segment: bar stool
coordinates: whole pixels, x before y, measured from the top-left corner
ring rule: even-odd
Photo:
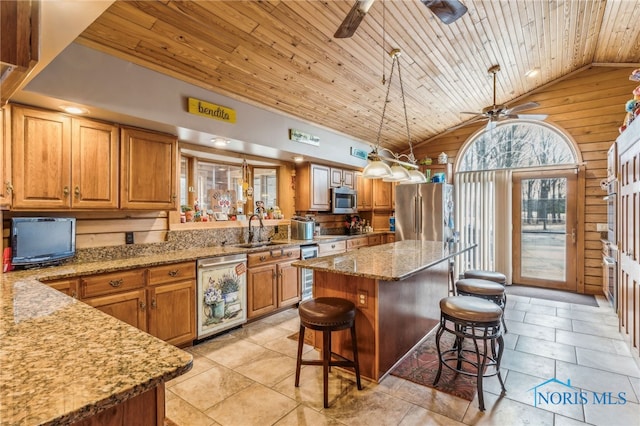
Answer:
[[[296,368],[295,387],[299,386],[300,373],[301,365],[323,365],[323,397],[324,407],[328,409],[328,373],[331,366],[351,367],[355,369],[357,388],[362,391],[358,359],[355,323],[356,308],[354,303],[345,299],[332,297],[318,297],[299,304],[300,327]],[[304,341],[305,328],[321,331],[323,336],[322,360],[302,360],[302,353]],[[353,351],[353,360],[349,360],[331,351],[331,332],[350,328]],[[340,358],[335,361],[332,357]]]
[[[468,270],[464,272],[464,278],[481,279],[495,282],[506,286],[506,276],[500,272],[484,270]]]
[[[504,317],[504,312],[506,301],[505,287],[502,285],[492,281],[481,279],[461,279],[456,282],[456,291],[459,296],[471,296],[478,297],[489,300],[497,304],[503,310],[502,323],[506,334],[507,329]]]
[[[502,310],[494,303],[487,300],[475,297],[450,296],[440,300],[441,317],[440,324],[436,333],[436,343],[439,360],[438,371],[434,381],[434,386],[438,384],[444,366],[458,373],[476,377],[480,411],[485,411],[483,393],[483,378],[497,375],[503,392],[507,392],[500,374],[500,364],[504,346],[501,324]],[[442,351],[440,341],[444,332],[455,334],[455,343],[451,349]],[[463,343],[466,338],[474,340],[471,348],[465,350]],[[463,369],[466,364],[476,368],[475,372]]]

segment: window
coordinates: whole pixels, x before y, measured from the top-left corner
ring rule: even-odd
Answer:
[[[462,150],[456,171],[460,172],[469,171],[507,169],[535,167],[553,164],[575,164],[577,156],[570,142],[557,130],[545,123],[538,122],[512,120],[501,124],[491,131],[482,131],[473,136]]]
[[[277,206],[277,185],[276,168],[255,168],[254,171],[253,185],[254,189],[254,197],[256,201],[264,201],[264,206],[268,209]]]

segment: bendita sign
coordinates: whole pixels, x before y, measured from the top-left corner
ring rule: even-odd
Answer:
[[[189,113],[205,117],[230,123],[236,123],[236,113],[234,109],[229,108],[193,98],[188,98],[188,111]]]

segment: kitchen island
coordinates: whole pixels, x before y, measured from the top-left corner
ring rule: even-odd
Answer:
[[[474,248],[475,245],[464,247],[431,241],[406,240],[393,243],[363,248],[342,254],[295,262],[294,266],[314,270],[313,297],[340,297],[352,301],[357,307],[356,324],[361,375],[377,382],[383,379],[399,361],[436,328],[440,317],[439,300],[448,296],[449,259]],[[348,358],[352,357],[351,339],[347,329],[332,335],[332,350]],[[322,341],[321,337],[310,333],[311,338],[305,339],[317,347]]]
[[[164,422],[164,383],[188,371],[192,365],[192,355],[158,339],[33,279],[17,278],[20,274],[0,276],[0,424],[15,425],[99,425],[103,424],[118,425],[139,424],[163,426]]]

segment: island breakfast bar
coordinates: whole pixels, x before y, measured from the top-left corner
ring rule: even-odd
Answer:
[[[440,318],[439,301],[448,294],[449,259],[466,251],[473,249],[474,245],[464,247],[454,244],[432,241],[405,240],[393,243],[369,247],[331,256],[294,262],[294,266],[314,270],[313,297],[340,297],[352,301],[357,307],[356,323],[359,360],[361,375],[377,382],[383,379],[404,356],[436,328]],[[332,336],[332,351],[351,359],[352,355],[351,341],[348,329]],[[311,332],[304,337],[306,342],[315,346],[321,345],[322,339]]]

